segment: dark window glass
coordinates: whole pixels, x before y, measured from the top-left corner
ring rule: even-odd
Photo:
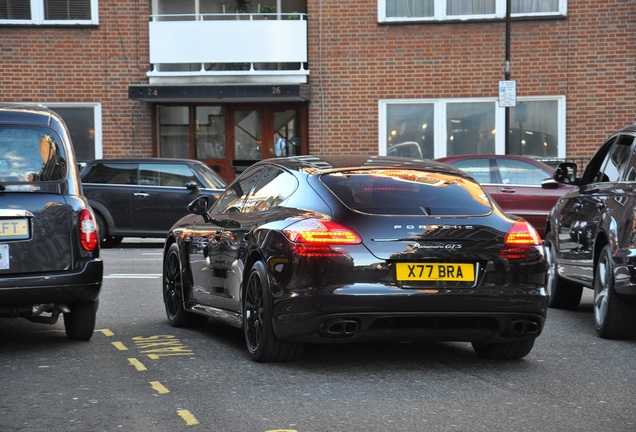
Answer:
[[[607,155],[603,164],[603,167],[596,180],[599,181],[609,181],[613,182],[620,181],[627,169],[631,155],[631,145],[633,141],[633,137],[629,136],[620,136],[610,150]]]
[[[132,163],[126,164],[119,164],[101,163],[99,164],[89,165],[82,171],[82,183],[89,183],[116,184],[129,185],[133,185],[137,184],[137,165]]]
[[[261,168],[246,171],[234,182],[230,186],[220,198],[216,202],[212,210],[213,213],[240,213],[245,205],[245,199],[259,178],[263,171]]]
[[[184,187],[188,181],[195,181],[200,188],[203,185],[197,179],[189,167],[183,164],[146,164],[142,163],[139,165],[140,169],[140,185],[165,186],[173,186]]]
[[[56,181],[66,177],[67,168],[66,157],[63,146],[59,145],[60,138],[54,131],[44,127],[0,126],[0,181],[7,182]]]
[[[487,195],[477,183],[448,174],[410,170],[358,170],[324,175],[321,178],[323,182],[342,202],[353,210],[373,214],[400,215],[429,215],[433,216],[446,215],[483,215],[491,212],[491,205]]]
[[[297,181],[292,175],[276,168],[268,168],[261,177],[254,189],[247,199],[242,212],[264,211],[277,206],[289,196],[297,188]]]
[[[31,15],[30,0],[0,0],[0,19],[23,20],[31,20]]]
[[[209,184],[204,186],[217,189],[224,189],[227,185],[226,181],[216,172],[207,165],[195,165],[194,169],[198,172],[207,180]]]
[[[91,15],[90,0],[44,0],[45,20],[91,20]]]

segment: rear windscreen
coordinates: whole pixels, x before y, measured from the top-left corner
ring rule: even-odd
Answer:
[[[371,214],[404,215],[459,216],[484,215],[490,213],[492,209],[490,201],[485,191],[475,182],[448,174],[413,170],[397,170],[376,169],[372,170],[361,170],[322,174],[321,180],[339,200],[353,210]]]
[[[67,171],[66,153],[56,132],[49,128],[30,125],[0,125],[0,182],[23,182],[46,181],[57,181],[65,178]]]

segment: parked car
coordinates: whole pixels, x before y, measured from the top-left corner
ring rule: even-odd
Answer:
[[[0,103],[0,318],[25,318],[34,322],[54,324],[63,313],[66,334],[70,339],[87,340],[93,335],[103,272],[103,264],[99,256],[99,246],[95,218],[82,192],[77,164],[66,126],[58,115],[46,108]]]
[[[567,184],[576,184],[576,188],[560,199],[550,213],[546,238],[546,247],[550,252],[550,268],[547,285],[550,295],[549,306],[556,308],[573,309],[579,306],[583,287],[594,290],[594,318],[596,330],[601,338],[628,339],[636,336],[636,157],[636,126],[631,126],[615,133],[603,144],[588,164],[581,177],[577,178],[577,165],[572,163],[563,163],[557,169],[554,179]]]
[[[209,317],[242,329],[250,357],[257,361],[283,361],[298,358],[304,343],[320,342],[337,343],[379,339],[393,341],[426,339],[471,342],[477,354],[489,358],[518,359],[527,355],[543,328],[548,298],[544,289],[546,262],[540,238],[530,224],[518,217],[505,215],[474,180],[458,169],[437,162],[393,157],[321,156],[299,156],[264,160],[253,165],[237,178],[213,205],[205,195],[196,199],[190,206],[191,213],[172,226],[165,243],[163,271],[163,295],[168,322],[174,326],[202,325]]]
[[[532,224],[543,238],[545,237],[545,228],[548,214],[558,199],[572,189],[571,185],[561,184],[551,179],[555,169],[531,157],[511,155],[459,155],[436,159],[459,168],[473,176],[490,194],[504,211],[521,216]]]
[[[140,159],[101,159],[87,162],[81,173],[82,180],[85,194],[96,215],[102,247],[113,247],[118,245],[124,237],[138,237],[165,238],[168,231],[175,222],[188,213],[187,206],[197,195],[205,195],[216,198],[227,185],[219,175],[204,163],[196,160],[179,159],[142,158]]]

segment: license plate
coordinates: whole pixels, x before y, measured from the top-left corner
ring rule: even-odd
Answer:
[[[5,270],[10,268],[9,249],[9,245],[5,244],[0,244],[0,269]]]
[[[20,218],[18,219],[0,219],[0,238],[4,240],[23,239],[28,239],[30,235],[29,234],[29,226],[27,218]]]
[[[474,264],[466,263],[396,263],[396,279],[399,281],[444,281],[467,282],[473,282],[475,278]]]

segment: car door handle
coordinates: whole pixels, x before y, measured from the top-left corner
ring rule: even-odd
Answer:
[[[514,188],[504,187],[499,189],[499,191],[503,193],[515,193],[516,191],[516,189]]]
[[[134,195],[135,197],[146,198],[150,196],[148,193],[142,192],[136,192],[138,193],[134,193]]]

